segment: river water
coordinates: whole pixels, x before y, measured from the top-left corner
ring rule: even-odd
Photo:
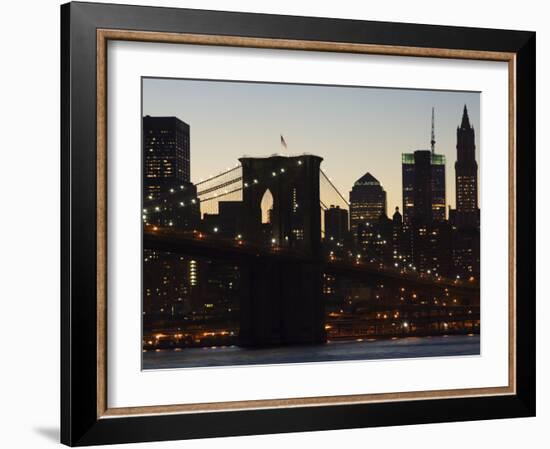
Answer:
[[[330,361],[369,360],[460,356],[471,356],[480,354],[480,335],[456,335],[454,336],[420,337],[411,337],[392,339],[334,342],[319,345],[279,347],[273,348],[251,349],[238,347],[188,348],[179,350],[171,350],[149,351],[143,353],[143,369],[163,369],[243,365],[324,362]]]

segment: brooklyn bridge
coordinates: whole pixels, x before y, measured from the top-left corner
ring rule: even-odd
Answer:
[[[375,327],[389,319],[396,328],[394,334],[425,333],[434,329],[441,334],[450,327],[470,332],[479,322],[479,280],[451,278],[439,273],[421,272],[411,263],[385,263],[366,257],[352,245],[336,242],[326,232],[323,213],[334,206],[349,210],[349,203],[321,167],[322,157],[304,154],[299,156],[241,157],[237,165],[197,183],[181,185],[161,194],[145,198],[143,204],[143,249],[227,262],[239,266],[241,282],[239,293],[240,310],[238,345],[259,347],[277,345],[321,343],[327,341],[327,333],[336,336],[353,336],[356,325],[337,311],[332,312],[340,319],[328,322],[327,301],[331,280],[344,278],[369,288],[369,296],[353,302],[355,310],[369,317],[362,324]]]

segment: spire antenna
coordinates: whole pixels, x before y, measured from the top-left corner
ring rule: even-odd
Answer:
[[[434,154],[435,152],[435,145],[436,141],[435,140],[434,121],[434,107],[432,107],[431,127],[431,139],[430,144],[431,142],[431,153]]]

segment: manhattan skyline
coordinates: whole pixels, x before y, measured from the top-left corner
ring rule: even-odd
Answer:
[[[387,193],[388,215],[397,206],[402,208],[401,154],[430,148],[431,108],[435,108],[435,152],[446,156],[447,164],[446,185],[447,206],[455,207],[455,188],[454,165],[456,158],[456,128],[460,122],[463,106],[467,105],[471,122],[476,131],[476,159],[480,161],[479,151],[480,119],[480,95],[476,92],[419,90],[363,87],[329,86],[176,79],[143,78],[143,115],[160,116],[177,116],[191,126],[191,180],[196,183],[232,166],[244,155],[262,157],[276,153],[290,155],[306,153],[321,155],[324,159],[321,166],[342,193],[347,196],[355,181],[368,171],[376,176]],[[283,136],[289,148],[282,148],[279,135]]]
[[[395,347],[383,345],[382,353],[372,354],[376,340],[423,339],[419,348],[400,351],[398,357],[479,354],[480,212],[478,197],[479,94],[459,92],[178,80],[145,80],[142,117],[143,325],[144,368],[207,366],[395,357]],[[433,341],[428,339],[456,337],[455,343]]]

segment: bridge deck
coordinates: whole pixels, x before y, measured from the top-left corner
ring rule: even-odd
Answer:
[[[439,280],[410,273],[403,273],[391,268],[383,268],[361,261],[331,260],[327,258],[314,258],[296,251],[275,246],[271,248],[257,246],[241,241],[220,238],[195,232],[179,231],[168,228],[146,228],[143,233],[143,248],[189,255],[197,257],[206,257],[236,262],[247,263],[256,260],[276,259],[282,262],[320,263],[324,272],[331,274],[382,281],[399,281],[404,286],[447,288],[458,294],[471,294],[479,290],[479,282],[459,281],[441,277]]]

